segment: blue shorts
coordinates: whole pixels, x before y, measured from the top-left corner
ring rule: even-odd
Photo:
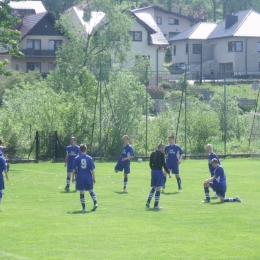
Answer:
[[[93,190],[93,183],[87,183],[83,181],[79,181],[77,182],[76,183],[76,190],[82,191],[86,190],[84,191],[87,191]]]
[[[4,190],[5,189],[4,182],[4,177],[2,173],[0,173],[0,190]]]
[[[130,172],[130,167],[128,166],[129,167],[125,167],[121,165],[117,164],[115,167],[115,170],[118,171],[123,171],[124,169],[124,174],[129,174]]]
[[[168,170],[172,172],[172,174],[179,174],[179,168],[177,165],[177,167],[175,166],[171,166],[166,164],[166,165],[168,169]]]
[[[67,164],[67,174],[72,173],[73,169],[73,165],[71,165]]]
[[[162,170],[152,170],[151,173],[151,187],[163,187],[164,185],[165,180],[164,175]]]
[[[215,184],[212,182],[209,183],[209,184],[212,189],[216,192],[216,194],[224,198],[225,198],[226,188],[220,188],[220,186]]]

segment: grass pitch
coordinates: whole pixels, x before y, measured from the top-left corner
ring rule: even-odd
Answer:
[[[203,181],[209,177],[207,166],[207,160],[201,161],[189,160],[183,161],[180,167],[183,189],[182,193],[177,193],[177,184],[174,175],[172,179],[168,178],[165,193],[161,195],[160,205],[164,206],[162,210],[146,209],[145,205],[150,188],[150,173],[148,162],[132,162],[127,190],[125,194],[121,192],[123,187],[123,173],[113,173],[114,163],[102,163],[96,162],[96,174],[97,182],[95,186],[99,207],[96,212],[89,212],[93,205],[89,193],[85,194],[87,213],[80,213],[81,206],[78,192],[65,192],[66,170],[62,163],[12,164],[9,174],[10,180],[5,182],[6,186],[0,213],[0,230],[1,234],[0,259],[10,260],[17,259],[29,260],[68,259],[143,259],[193,259],[208,260],[212,259],[245,260],[260,259],[260,252],[259,243],[260,239],[259,170],[259,159],[226,159],[221,161],[226,172],[228,185],[226,197],[234,197],[238,195],[243,199],[244,203],[219,203],[218,199],[208,204],[200,203],[204,198]]]

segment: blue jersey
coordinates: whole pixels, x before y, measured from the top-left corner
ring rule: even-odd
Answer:
[[[6,163],[3,157],[0,157],[0,190],[4,190],[5,187],[4,182],[4,178],[2,172],[7,169],[6,167]]]
[[[0,147],[0,156],[3,157],[4,157],[4,148]]]
[[[125,145],[121,154],[118,160],[118,165],[119,165],[124,168],[130,166],[130,160],[128,160],[122,161],[122,159],[127,157],[134,156],[134,152],[132,146],[130,144],[126,144],[128,145]]]
[[[209,154],[208,157],[208,162],[209,170],[211,173],[213,177],[213,174],[215,170],[216,169],[212,166],[211,161],[214,157],[215,158],[218,160],[218,164],[220,164],[220,161],[216,153],[212,152],[214,153]]]
[[[95,167],[94,162],[92,158],[86,154],[79,154],[74,160],[73,164],[73,168],[74,170],[77,169],[77,182],[82,182],[89,183],[89,184],[93,183],[93,179],[92,176],[91,171],[95,169]]]
[[[76,146],[69,145],[68,147],[67,145],[66,152],[66,156],[68,157],[67,162],[67,164],[69,168],[72,167],[74,159],[75,159],[75,157],[79,155],[79,150],[80,152],[79,146],[75,145]]]
[[[214,175],[216,178],[213,182],[216,186],[217,184],[218,189],[225,191],[226,191],[226,176],[224,170],[222,166],[217,166],[219,167],[215,168]]]
[[[172,145],[167,145],[165,148],[165,153],[167,157],[166,162],[166,164],[168,168],[172,168],[178,166],[178,162],[180,157],[183,153],[183,152],[180,146],[176,144]]]

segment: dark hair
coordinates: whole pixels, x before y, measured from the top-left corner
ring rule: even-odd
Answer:
[[[83,144],[80,144],[80,152],[86,152],[87,149],[87,145]]]

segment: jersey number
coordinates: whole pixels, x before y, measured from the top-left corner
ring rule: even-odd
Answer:
[[[81,159],[81,167],[82,169],[86,169],[87,167],[87,163],[86,159]]]

